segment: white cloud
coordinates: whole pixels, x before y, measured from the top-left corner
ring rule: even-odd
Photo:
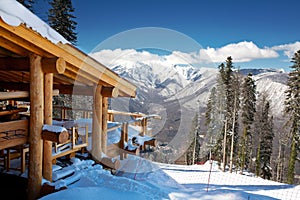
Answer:
[[[257,59],[271,58],[275,58],[279,56],[277,52],[274,50],[266,47],[264,48],[260,48],[252,42],[249,42],[246,41],[242,42],[230,44],[229,44],[220,48],[210,48],[202,49],[200,50],[200,54],[205,53],[210,57],[213,62],[224,62],[228,56],[232,57],[234,62],[248,62]]]
[[[275,49],[267,48],[260,48],[252,42],[243,41],[243,42],[229,44],[220,48],[212,48],[208,47],[205,49],[201,49],[197,52],[185,53],[186,52],[175,51],[168,55],[158,55],[154,54],[144,51],[140,52],[133,49],[128,49],[102,50],[91,55],[102,63],[107,66],[114,66],[120,64],[128,66],[134,66],[138,62],[142,62],[146,64],[153,64],[172,65],[179,64],[204,65],[210,63],[219,63],[224,62],[229,55],[233,58],[233,62],[249,62],[256,59],[275,58],[279,56]]]
[[[283,51],[284,53],[284,55],[289,56],[287,57],[292,58],[297,51],[300,50],[300,42],[298,41],[294,43],[280,45],[272,47],[273,50],[279,51]]]

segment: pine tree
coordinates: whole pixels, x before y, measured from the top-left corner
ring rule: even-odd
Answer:
[[[232,120],[231,137],[230,156],[230,164],[229,169],[231,173],[233,169],[234,159],[234,155],[237,154],[237,147],[236,149],[238,142],[237,144],[238,138],[238,130],[239,126],[238,121],[240,105],[240,76],[239,69],[234,75],[232,81],[233,97],[232,95],[233,100],[232,109]]]
[[[274,134],[273,129],[273,116],[270,116],[270,103],[268,100],[264,106],[264,109],[262,115],[262,128],[260,144],[260,162],[263,166],[262,167],[262,174],[263,178],[265,178],[270,179],[271,175],[271,171],[270,162],[272,151]]]
[[[226,158],[227,150],[230,149],[230,170],[232,173],[233,159],[233,155],[236,150],[235,146],[236,146],[237,133],[238,127],[238,123],[239,97],[239,89],[240,83],[239,78],[239,74],[233,71],[234,67],[232,62],[232,58],[229,56],[226,60],[226,65],[222,64],[219,65],[219,71],[221,80],[224,85],[225,95],[225,115],[226,123],[225,121],[226,127],[226,133],[232,136],[231,138],[224,135],[223,144],[223,150],[224,148],[223,156],[225,159],[223,159],[223,165],[226,165]],[[227,146],[231,140],[229,147]]]
[[[269,101],[266,93],[262,93],[259,97],[259,101],[257,105],[257,110],[255,120],[255,128],[254,132],[257,134],[253,137],[254,143],[258,143],[258,146],[256,152],[256,174],[257,176],[261,175],[265,178],[270,178],[271,176],[270,158],[271,158],[273,143],[274,134],[273,125],[273,116],[271,116],[270,103]]]
[[[192,124],[191,129],[189,135],[190,142],[191,142],[189,147],[186,153],[186,157],[187,163],[188,165],[192,165],[195,164],[196,152],[199,152],[199,149],[195,149],[198,148],[195,146],[199,146],[196,144],[199,143],[198,122],[198,114],[196,113],[192,121]]]
[[[287,181],[290,185],[294,183],[295,168],[295,164],[298,152],[299,140],[300,115],[300,50],[295,53],[293,59],[292,57],[292,61],[293,65],[289,68],[291,68],[291,72],[289,73],[289,77],[287,83],[288,89],[284,92],[286,93],[285,106],[285,112],[288,116],[290,120],[291,124],[290,132],[291,134],[291,146],[289,162],[288,168]]]
[[[252,140],[252,135],[250,130],[251,128],[251,124],[253,123],[254,119],[254,115],[256,111],[256,87],[255,82],[252,78],[252,74],[251,73],[249,74],[244,79],[244,81],[242,87],[242,119],[242,123],[244,128],[243,133],[242,141],[240,144],[240,163],[241,173],[242,173],[245,166],[248,168],[250,160],[251,160],[251,153],[252,143],[251,138]]]
[[[77,23],[74,20],[76,17],[73,15],[74,9],[72,5],[72,1],[70,0],[51,0],[50,4],[52,8],[49,9],[48,18],[49,25],[55,30],[63,36],[67,40],[73,44],[76,44],[77,40],[77,33],[75,32]]]
[[[261,164],[260,155],[260,144],[259,142],[257,149],[256,156],[255,165],[256,163],[255,173],[258,178],[260,175]]]
[[[32,12],[33,12],[33,8],[34,0],[16,0],[19,2]]]
[[[217,82],[217,86],[212,88],[210,92],[210,94],[207,105],[205,116],[206,117],[205,124],[207,127],[207,131],[206,136],[204,139],[203,144],[201,148],[203,153],[202,152],[202,156],[206,156],[210,150],[212,150],[214,155],[217,160],[221,161],[222,155],[222,141],[224,133],[225,103],[226,98],[225,93],[224,86],[223,82],[221,78],[221,74],[219,74],[218,77]],[[215,145],[211,148],[210,144],[212,141]]]

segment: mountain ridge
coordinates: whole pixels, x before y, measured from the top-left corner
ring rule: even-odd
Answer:
[[[203,127],[205,110],[210,91],[217,83],[218,68],[204,67],[196,67],[189,65],[176,65],[167,63],[151,61],[125,62],[119,62],[109,66],[110,69],[137,86],[137,95],[135,99],[126,100],[122,98],[112,99],[113,108],[133,112],[140,112],[152,114],[154,113],[162,116],[163,120],[152,124],[153,131],[160,140],[168,142],[174,141],[177,135],[181,135],[180,141],[184,139],[183,134],[187,135],[189,133],[192,119],[196,113],[200,113],[200,126]],[[257,88],[258,95],[267,91],[271,104],[272,114],[276,116],[281,115],[284,108],[284,102],[285,96],[284,92],[287,88],[286,83],[289,74],[281,70],[271,68],[267,69],[260,69],[239,69],[240,73],[244,75],[252,72]]]

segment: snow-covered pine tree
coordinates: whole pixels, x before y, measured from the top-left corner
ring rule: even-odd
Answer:
[[[76,44],[77,40],[77,33],[75,32],[77,23],[77,22],[73,20],[76,18],[73,14],[74,13],[74,9],[72,5],[72,1],[70,0],[53,0],[50,2],[51,8],[49,9],[48,16],[48,22],[51,27],[59,33],[67,40],[73,44]]]
[[[252,155],[251,156],[252,143],[252,139],[251,124],[253,123],[256,110],[256,86],[251,73],[249,73],[244,79],[242,86],[241,97],[241,101],[242,101],[241,105],[242,115],[241,115],[243,127],[243,133],[240,144],[240,150],[239,154],[240,166],[241,173],[243,173],[243,170],[245,167],[248,168]]]
[[[287,179],[287,183],[292,184],[294,183],[295,167],[296,162],[299,149],[299,138],[300,116],[300,50],[298,50],[294,55],[291,62],[294,64],[289,68],[291,68],[291,72],[289,73],[288,82],[287,80],[288,89],[284,92],[286,93],[285,106],[285,112],[290,120],[291,128],[290,127],[291,143],[290,156],[289,161]]]

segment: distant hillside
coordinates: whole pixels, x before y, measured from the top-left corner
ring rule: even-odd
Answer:
[[[218,72],[217,68],[196,68],[190,65],[182,66],[175,65],[171,66],[161,65],[152,65],[138,62],[133,65],[121,64],[112,67],[111,69],[133,83],[138,87],[137,97],[129,101],[126,99],[113,99],[112,106],[117,109],[148,113],[154,113],[159,114],[164,118],[160,121],[156,121],[152,124],[154,133],[161,141],[174,142],[182,141],[186,136],[182,136],[190,131],[191,121],[197,111],[201,113],[200,118],[201,124],[203,124],[205,109],[210,91],[215,85]],[[287,74],[280,70],[270,69],[242,69],[241,73],[245,75],[252,73],[257,85],[257,90],[259,93],[266,91],[269,95],[271,102],[272,110],[274,115],[279,115],[283,112],[284,92],[286,89]]]

